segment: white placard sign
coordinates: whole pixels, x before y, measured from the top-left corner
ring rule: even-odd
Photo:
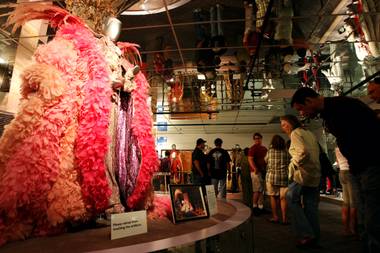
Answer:
[[[217,213],[217,204],[215,190],[213,185],[206,185],[206,189],[207,199],[210,216],[211,216]]]
[[[145,233],[147,233],[147,217],[146,210],[141,211],[131,212],[116,214],[111,214],[111,240],[117,239],[134,235]]]

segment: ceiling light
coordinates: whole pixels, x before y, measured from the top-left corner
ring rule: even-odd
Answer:
[[[7,62],[4,58],[0,57],[0,64],[6,64]]]
[[[132,5],[129,9],[123,12],[122,15],[143,15],[154,14],[166,11],[165,5],[165,1],[157,1],[141,0],[136,3],[136,4]],[[191,1],[192,0],[167,0],[167,6],[168,10],[172,10],[173,9],[181,6]]]
[[[197,74],[198,81],[199,80],[206,80],[206,76],[203,74]]]
[[[346,28],[343,26],[339,28],[338,31],[339,34],[342,34],[346,32]]]

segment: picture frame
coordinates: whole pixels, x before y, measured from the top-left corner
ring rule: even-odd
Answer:
[[[205,196],[201,185],[177,185],[169,185],[169,190],[171,201],[172,210],[173,218],[173,223],[185,222],[186,221],[198,219],[209,218],[209,213],[208,206],[205,200]]]

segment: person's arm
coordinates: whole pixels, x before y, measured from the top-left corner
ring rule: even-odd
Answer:
[[[258,172],[253,159],[253,156],[248,156],[248,161],[250,166],[250,170],[254,172],[256,175]]]
[[[204,178],[204,174],[201,168],[199,160],[194,160],[194,163],[195,167],[198,171],[202,178],[203,176]]]
[[[267,150],[267,152],[264,158],[265,163],[268,164],[269,158],[269,150]]]

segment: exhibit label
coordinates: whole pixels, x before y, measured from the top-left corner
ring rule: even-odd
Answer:
[[[210,216],[211,216],[217,213],[217,204],[215,190],[213,185],[206,185],[206,192],[208,205]]]
[[[126,213],[114,214],[111,215],[111,240],[117,239],[134,235],[145,233],[147,233],[147,217],[146,210],[141,211],[131,212]]]

